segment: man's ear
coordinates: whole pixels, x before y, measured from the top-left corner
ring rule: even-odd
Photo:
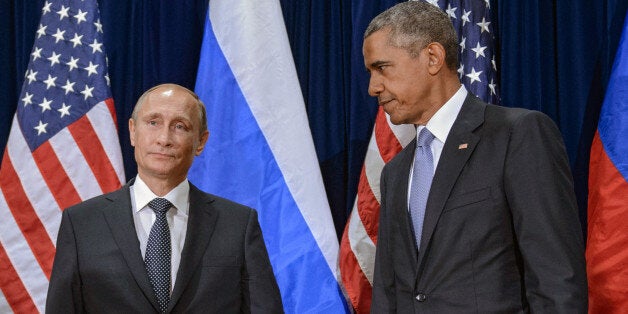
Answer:
[[[446,53],[444,47],[440,43],[434,42],[427,45],[428,59],[428,70],[430,74],[434,75],[438,73],[445,65]]]
[[[206,130],[200,137],[199,140],[199,144],[196,149],[195,154],[197,156],[199,156],[202,152],[207,141],[209,137],[209,131]]]
[[[133,119],[131,118],[128,123],[129,125],[129,133],[131,146],[134,147],[135,145],[135,124]]]

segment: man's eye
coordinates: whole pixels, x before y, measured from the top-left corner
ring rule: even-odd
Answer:
[[[158,125],[157,124],[157,122],[155,121],[150,120],[152,121],[148,121],[148,124],[152,126]]]
[[[187,128],[184,124],[180,123],[179,123],[175,125],[175,128],[178,130],[187,130]]]

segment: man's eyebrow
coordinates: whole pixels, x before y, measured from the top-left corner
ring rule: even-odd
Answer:
[[[161,117],[162,116],[161,113],[157,112],[152,112],[146,115],[146,117],[150,119],[157,118]]]
[[[377,67],[390,63],[387,61],[379,60],[377,61],[376,61],[370,64],[371,69],[372,68],[377,68]]]
[[[149,119],[160,118],[164,117],[162,116],[164,115],[160,112],[155,111],[153,112],[146,113],[145,117]],[[171,120],[182,121],[191,121],[191,118],[187,116],[180,114],[174,115],[176,116],[171,117]]]

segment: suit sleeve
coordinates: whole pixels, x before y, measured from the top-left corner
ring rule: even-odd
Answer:
[[[392,260],[392,255],[389,250],[390,240],[388,234],[388,224],[390,221],[386,207],[386,168],[383,169],[380,179],[380,184],[381,200],[379,222],[375,261],[371,309],[371,313],[396,313],[395,302],[394,279],[395,277]]]
[[[76,240],[68,209],[62,213],[62,219],[57,239],[56,254],[54,260],[46,301],[46,313],[82,313],[82,299],[80,287],[81,287],[78,270]]]
[[[279,290],[268,255],[257,216],[257,212],[252,209],[247,225],[245,237],[245,262],[246,268],[243,277],[244,285],[243,290],[244,304],[250,307],[250,313],[283,313],[283,309],[281,297]]]
[[[526,296],[532,313],[587,313],[587,287],[582,234],[569,164],[560,132],[550,118],[540,112],[531,112],[518,119],[511,130],[510,142],[506,159],[504,186],[506,195],[512,214],[517,243],[523,263],[523,273]]]

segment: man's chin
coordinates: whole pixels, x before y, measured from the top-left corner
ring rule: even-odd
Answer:
[[[157,178],[164,179],[162,178],[167,178],[173,174],[173,168],[171,167],[150,167],[145,169],[144,169],[143,173],[152,177]]]
[[[393,115],[390,115],[389,113],[390,122],[395,125],[399,125],[404,124],[404,121],[401,119]]]

